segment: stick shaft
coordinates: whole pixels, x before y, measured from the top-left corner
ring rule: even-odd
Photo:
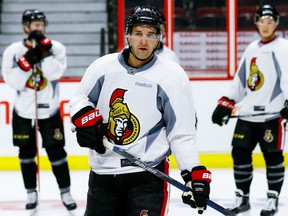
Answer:
[[[35,141],[36,147],[36,168],[37,178],[38,192],[40,192],[40,161],[39,152],[38,135],[38,97],[37,93],[38,89],[38,84],[35,80],[34,86],[35,100],[35,135],[36,143]],[[36,67],[34,64],[32,67],[32,72],[34,76],[36,73]],[[32,40],[32,47],[35,48],[36,46],[36,41],[34,40]]]
[[[121,148],[111,143],[105,138],[104,137],[103,142],[103,143],[106,148],[115,152],[127,159],[131,162],[142,168],[147,171],[160,178],[161,179],[166,181],[177,188],[185,192],[192,190],[175,179],[174,179],[162,172],[142,161],[136,158]],[[229,216],[233,216],[234,214],[228,210],[214,202],[209,199],[206,200],[207,205],[225,215]]]
[[[35,135],[36,143],[35,141],[36,147],[36,167],[37,179],[38,191],[40,194],[40,159],[39,152],[38,135],[38,103],[37,88],[35,91],[35,110],[36,108],[35,113]]]
[[[259,116],[268,115],[281,114],[278,112],[271,112],[269,113],[259,113],[255,114],[241,115],[235,115],[229,116],[229,118],[233,118],[248,117]]]

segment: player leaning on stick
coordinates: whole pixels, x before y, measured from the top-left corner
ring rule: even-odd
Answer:
[[[175,62],[153,55],[161,37],[161,17],[155,9],[148,7],[136,7],[126,22],[126,35],[128,48],[119,53],[109,54],[98,59],[89,66],[82,79],[77,93],[70,101],[70,113],[75,126],[77,139],[80,146],[89,148],[89,161],[91,169],[89,180],[89,187],[87,199],[86,216],[100,215],[105,216],[145,216],[167,216],[169,196],[169,185],[165,182],[113,152],[105,149],[102,143],[103,135],[107,136],[109,141],[119,145],[129,153],[168,175],[169,164],[167,158],[171,151],[175,156],[184,179],[188,187],[192,188],[194,201],[192,197],[192,192],[185,192],[182,197],[185,204],[190,204],[193,208],[198,207],[201,214],[206,207],[206,200],[209,196],[210,190],[211,173],[203,166],[199,166],[199,163],[195,140],[196,132],[195,126],[196,122],[194,107],[189,80],[184,70]]]
[[[35,209],[38,203],[38,198],[36,188],[36,172],[37,172],[35,160],[37,143],[35,133],[35,118],[36,108],[35,101],[36,99],[34,85],[38,85],[37,94],[38,124],[43,142],[43,147],[46,151],[49,159],[60,190],[63,203],[69,211],[76,208],[76,205],[70,194],[70,177],[67,160],[67,154],[64,148],[65,141],[64,136],[63,125],[59,111],[59,91],[58,80],[63,74],[66,68],[66,54],[65,47],[59,42],[46,38],[45,33],[45,29],[47,22],[44,13],[38,10],[32,9],[28,9],[23,12],[22,21],[23,29],[27,36],[24,40],[13,43],[5,49],[3,55],[2,70],[4,79],[7,84],[16,90],[16,95],[14,104],[12,125],[13,129],[13,142],[15,146],[19,147],[19,158],[25,187],[28,194],[28,201],[25,209]]]
[[[233,210],[236,213],[245,212],[250,209],[249,198],[250,187],[253,176],[252,153],[258,142],[262,151],[266,164],[266,171],[268,187],[267,196],[267,203],[261,212],[261,216],[267,216],[274,215],[278,209],[278,199],[284,180],[284,163],[283,152],[285,132],[285,126],[288,116],[288,41],[275,35],[275,31],[279,22],[279,14],[274,6],[266,4],[260,7],[255,15],[255,22],[261,39],[253,41],[245,50],[241,59],[230,90],[225,97],[220,98],[217,107],[212,116],[212,122],[221,126],[226,123],[225,116],[230,116],[235,103],[241,102],[239,111],[239,115],[245,115],[261,113],[279,112],[279,114],[244,117],[239,118],[236,125],[232,142],[232,154],[234,165],[234,176],[237,189],[236,191],[237,205]]]

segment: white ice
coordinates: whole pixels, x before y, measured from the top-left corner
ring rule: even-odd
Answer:
[[[26,200],[26,192],[24,189],[22,178],[20,171],[0,171],[0,216],[29,216],[28,212],[24,209]],[[40,190],[39,197],[38,216],[68,216],[68,213],[61,202],[59,191],[57,187],[56,181],[51,171],[40,171]],[[234,194],[235,185],[234,187],[233,173],[231,169],[211,169],[213,177],[212,178],[210,199],[214,202],[226,208],[232,207],[235,199]],[[265,203],[267,188],[265,170],[263,169],[255,169],[254,173],[254,177],[251,188],[250,199],[252,209],[250,213],[251,216],[259,216],[261,209]],[[87,185],[89,170],[83,171],[71,171],[71,192],[78,205],[78,207],[75,213],[76,216],[84,216],[86,201]],[[182,204],[181,199],[181,191],[173,186],[171,186],[171,196],[169,212],[169,216],[189,216],[198,215],[195,210],[186,205]],[[287,181],[288,175],[286,172],[286,180],[283,186],[279,201],[279,212],[275,215],[280,216],[288,216],[288,188]],[[222,214],[210,207],[209,206],[202,216],[221,216]],[[170,175],[171,177],[182,182],[178,169],[172,169]]]

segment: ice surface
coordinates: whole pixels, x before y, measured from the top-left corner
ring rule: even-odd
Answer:
[[[25,210],[26,192],[23,185],[22,177],[20,171],[0,171],[0,216],[27,216],[30,214]],[[50,215],[57,216],[69,216],[69,214],[62,204],[57,184],[55,179],[51,171],[40,171],[40,190],[39,197],[38,216],[46,216]],[[233,173],[231,169],[211,169],[212,173],[211,192],[210,199],[225,208],[232,207],[234,203],[234,190],[235,188],[234,184]],[[265,204],[267,188],[265,170],[263,169],[255,169],[254,173],[254,177],[251,188],[250,199],[252,209],[250,213],[251,216],[259,216],[262,206]],[[83,171],[71,171],[71,192],[74,199],[76,200],[78,207],[75,213],[76,216],[83,216],[85,211],[88,175],[90,171],[87,170]],[[173,186],[171,186],[171,197],[169,211],[169,216],[189,216],[198,215],[195,210],[186,205],[182,204],[181,197],[182,192]],[[286,178],[279,201],[279,211],[277,216],[288,216],[288,190],[287,179],[288,175],[286,172]],[[209,206],[206,211],[201,215],[206,216],[219,216],[223,215]],[[179,171],[176,169],[172,169],[170,175],[170,176],[182,182]]]

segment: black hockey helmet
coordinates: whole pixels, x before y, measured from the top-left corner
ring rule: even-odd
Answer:
[[[46,17],[44,13],[43,12],[38,10],[39,9],[28,9],[24,11],[22,17],[22,24],[27,23],[30,25],[31,22],[34,21],[44,21],[45,25],[47,25]]]
[[[162,30],[161,25],[163,24],[162,17],[161,13],[154,8],[146,6],[136,6],[130,15],[127,17],[126,22],[126,34],[130,34],[134,25],[146,25],[154,27],[157,29],[157,34],[163,35],[162,34]]]
[[[265,4],[261,6],[260,6],[256,13],[254,18],[254,22],[257,23],[259,21],[260,17],[268,17],[273,18],[277,25],[279,24],[279,20],[280,18],[279,13],[275,7],[275,6],[269,4]]]

